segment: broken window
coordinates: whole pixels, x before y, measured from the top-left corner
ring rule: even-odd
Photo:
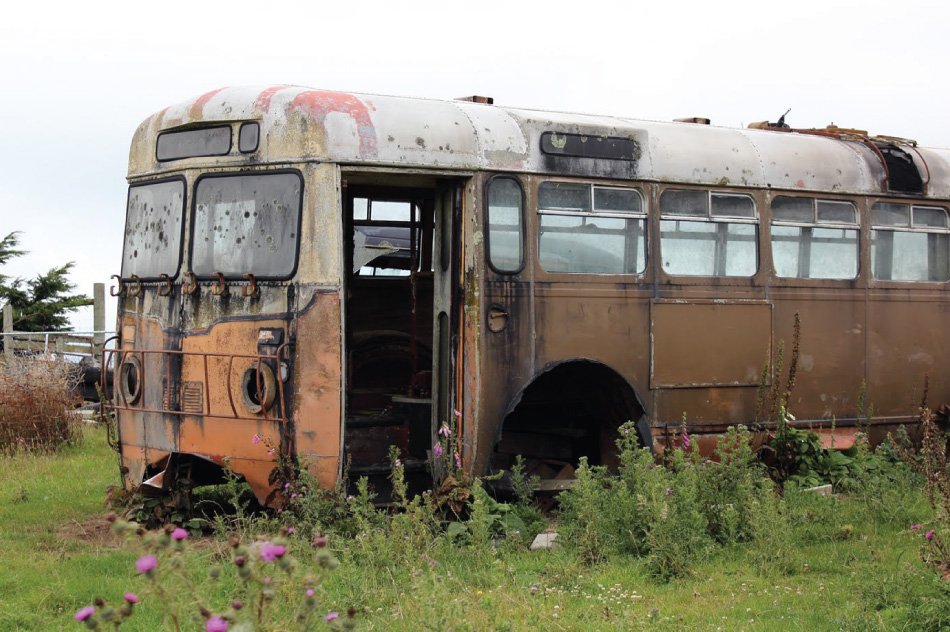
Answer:
[[[420,208],[417,203],[405,200],[392,200],[359,197],[353,199],[354,240],[353,271],[362,276],[406,277],[411,274],[413,262],[413,245],[415,246],[416,264],[418,264],[421,238]]]
[[[185,187],[183,178],[143,184],[134,184],[129,189],[122,267],[121,275],[126,278],[136,275],[144,279],[157,279],[162,273],[174,277],[179,270],[183,227],[183,210]]]
[[[288,278],[295,272],[298,247],[298,232],[302,194],[301,176],[293,171],[255,175],[205,176],[199,179],[195,191],[196,200],[192,249],[192,268],[197,275],[207,277],[219,272],[230,278],[238,278],[250,272],[259,278]]]
[[[853,279],[857,277],[859,256],[859,237],[856,208],[849,202],[800,197],[778,196],[773,199],[771,205],[772,216],[771,239],[774,268],[777,276],[785,278],[818,279]]]
[[[646,268],[646,217],[640,192],[635,189],[593,186],[586,184],[558,182],[542,182],[538,189],[539,237],[539,263],[546,272],[600,274],[641,274]]]
[[[871,261],[874,278],[879,280],[944,282],[950,279],[950,226],[946,209],[938,207],[931,207],[885,202],[878,202],[872,206]]]
[[[523,261],[523,195],[521,185],[516,179],[508,177],[496,177],[489,182],[487,195],[488,205],[487,218],[488,232],[487,247],[489,264],[498,272],[509,273],[521,271]]]
[[[755,275],[757,268],[757,217],[753,199],[747,195],[719,193],[699,190],[666,190],[660,197],[660,242],[663,270],[671,275],[700,276],[748,277]]]

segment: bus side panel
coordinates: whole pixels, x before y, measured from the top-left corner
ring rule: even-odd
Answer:
[[[301,465],[306,466],[322,487],[329,489],[335,485],[340,468],[341,427],[342,355],[340,297],[337,291],[313,290],[313,298],[297,320],[294,387],[296,439],[297,453]]]
[[[932,410],[950,401],[945,368],[950,342],[946,334],[947,316],[950,311],[950,296],[939,291],[892,289],[872,289],[869,293],[868,318],[868,402],[874,406],[874,416],[914,416],[920,404],[926,374],[931,378],[928,405]]]
[[[787,409],[800,421],[813,420],[842,421],[855,418],[858,399],[865,373],[865,351],[866,315],[863,290],[819,288],[787,288],[775,287],[770,295],[774,303],[773,365],[777,360],[778,346],[784,340],[784,361],[783,374],[772,376],[784,393],[793,350],[795,312],[801,317],[800,353],[797,366],[795,383]]]

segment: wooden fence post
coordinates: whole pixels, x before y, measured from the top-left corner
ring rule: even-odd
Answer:
[[[2,316],[3,326],[3,332],[8,334],[13,332],[13,310],[12,305],[6,304],[3,308]],[[8,360],[13,358],[13,336],[8,335],[4,337],[4,354]]]
[[[105,338],[105,283],[95,283],[93,292],[94,310],[94,355],[93,362],[101,360]]]

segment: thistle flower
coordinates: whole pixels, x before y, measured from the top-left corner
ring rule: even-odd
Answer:
[[[133,605],[139,603],[139,600],[136,594],[130,592],[123,595],[124,600],[128,603]]]
[[[920,526],[922,525],[918,524],[910,527],[910,530],[918,530],[922,527]]]
[[[269,562],[282,557],[285,555],[287,550],[285,546],[281,545],[277,545],[267,542],[262,545],[260,551],[261,559],[266,562]]]
[[[75,620],[82,622],[86,620],[90,617],[95,613],[95,606],[87,606],[77,611],[74,616]]]
[[[205,626],[206,632],[226,632],[229,626],[228,622],[223,618],[219,616],[213,616],[206,621]]]
[[[153,570],[157,565],[157,558],[153,556],[142,556],[136,562],[136,567],[139,573],[147,574]]]
[[[324,622],[329,622],[339,618],[339,613],[337,612],[329,612],[324,618]]]
[[[929,540],[933,538],[934,534],[934,530],[930,530],[926,532],[925,537],[925,538]]]
[[[308,597],[312,597],[314,596],[314,592],[313,588],[307,588],[306,591],[306,596]]]
[[[185,529],[179,527],[175,529],[171,534],[171,536],[174,540],[179,541],[186,539],[189,535]]]

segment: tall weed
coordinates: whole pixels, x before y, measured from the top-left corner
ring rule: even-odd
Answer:
[[[50,451],[64,445],[77,444],[81,439],[81,419],[70,411],[82,402],[72,391],[79,378],[79,365],[44,356],[32,356],[0,360],[0,452],[10,453],[22,450],[37,451]]]

